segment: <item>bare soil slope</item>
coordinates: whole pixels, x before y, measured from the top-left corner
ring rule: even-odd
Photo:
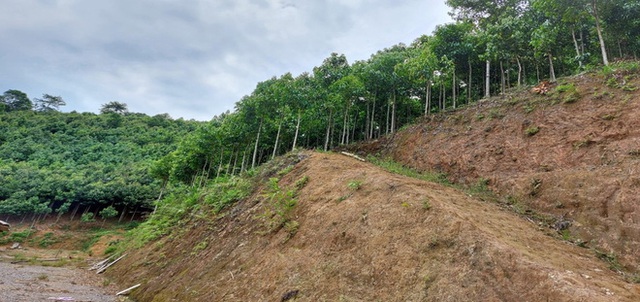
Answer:
[[[515,92],[483,101],[450,114],[434,116],[421,123],[382,140],[359,146],[360,151],[386,154],[395,160],[419,170],[442,171],[454,182],[471,183],[481,178],[489,180],[491,187],[514,203],[524,204],[539,212],[555,216],[559,221],[563,217],[572,223],[569,229],[572,237],[585,241],[615,262],[619,262],[626,270],[637,273],[640,269],[640,152],[640,82],[637,74],[620,71],[605,77],[590,73],[566,79],[552,87],[549,95],[537,95],[530,91]]]
[[[268,205],[262,193],[235,205],[222,218],[214,219],[202,212],[175,232],[143,249],[131,253],[109,272],[123,285],[143,283],[133,294],[137,301],[317,301],[639,301],[640,286],[626,282],[590,251],[544,235],[539,226],[495,205],[477,200],[452,188],[389,173],[371,164],[337,154],[309,153],[279,183],[280,189],[292,188],[307,176],[309,181],[298,192],[296,205],[290,217],[298,223],[297,228],[268,230],[263,217]]]

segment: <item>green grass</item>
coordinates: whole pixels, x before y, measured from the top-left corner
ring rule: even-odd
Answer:
[[[402,175],[409,177],[427,181],[434,182],[446,185],[451,185],[450,181],[447,179],[447,175],[444,173],[432,173],[428,172],[422,173],[410,168],[406,167],[399,163],[386,159],[381,159],[374,156],[368,156],[367,160],[372,163],[389,172]]]

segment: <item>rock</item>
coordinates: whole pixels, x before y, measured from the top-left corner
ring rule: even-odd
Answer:
[[[0,232],[9,231],[10,229],[10,224],[4,221],[0,220]]]
[[[13,244],[11,247],[11,249],[19,249],[20,247],[20,243],[16,243],[18,242],[14,243]]]

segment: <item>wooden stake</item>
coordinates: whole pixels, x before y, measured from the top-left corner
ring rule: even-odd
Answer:
[[[117,293],[116,292],[116,296],[128,294],[130,291],[140,286],[142,284],[138,284],[136,285],[135,285],[131,287],[121,291]]]

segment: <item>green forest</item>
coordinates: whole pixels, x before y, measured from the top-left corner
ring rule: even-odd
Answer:
[[[149,212],[165,190],[205,186],[209,180],[226,179],[252,169],[263,163],[297,148],[329,150],[338,146],[391,134],[427,115],[450,111],[511,89],[526,89],[542,81],[554,82],[557,77],[588,72],[597,68],[611,69],[621,62],[635,64],[640,46],[640,1],[602,0],[447,0],[455,22],[438,26],[431,34],[418,37],[410,45],[398,44],[379,51],[366,60],[351,62],[343,55],[334,52],[311,71],[296,76],[286,73],[257,83],[255,89],[236,103],[234,111],[221,114],[204,123],[172,119],[167,115],[150,116],[127,112],[124,103],[112,102],[104,105],[100,113],[59,113],[59,107],[64,105],[62,98],[48,95],[31,100],[19,90],[9,90],[2,95],[0,113],[0,215],[57,214],[84,212],[98,214],[109,207],[122,217],[140,207]],[[110,209],[102,216],[115,216]]]
[[[119,221],[151,208],[153,200],[157,199],[162,185],[161,180],[152,177],[152,164],[154,160],[174,150],[177,141],[200,126],[202,122],[174,120],[167,115],[148,116],[143,114],[107,112],[98,115],[91,113],[62,113],[54,109],[46,110],[29,110],[31,103],[28,98],[21,99],[26,106],[0,112],[0,214],[3,220],[11,216],[21,220],[26,218],[37,221],[49,214],[60,216],[68,213],[74,220],[85,214],[84,219],[111,218],[120,214]],[[16,91],[8,91],[1,96],[4,102],[16,95]]]

